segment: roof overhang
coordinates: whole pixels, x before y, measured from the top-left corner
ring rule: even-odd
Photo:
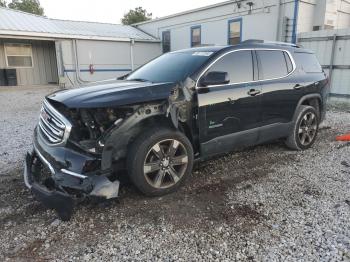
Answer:
[[[16,38],[23,39],[46,40],[50,40],[52,41],[61,39],[65,39],[74,40],[72,39],[81,40],[93,40],[100,41],[123,42],[129,42],[133,41],[138,42],[149,42],[158,43],[161,41],[157,40],[138,39],[126,38],[106,37],[92,36],[76,35],[58,34],[50,33],[32,32],[22,31],[4,30],[0,30],[0,37],[3,38]]]

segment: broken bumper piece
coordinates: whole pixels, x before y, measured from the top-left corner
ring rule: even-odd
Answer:
[[[74,206],[78,200],[88,196],[110,199],[118,196],[119,186],[119,181],[111,181],[104,175],[86,175],[80,174],[64,169],[55,168],[40,152],[35,146],[33,152],[27,153],[25,161],[24,174],[24,181],[27,187],[31,190],[33,194],[42,204],[48,208],[54,209],[62,220],[66,221],[70,219],[72,215]]]

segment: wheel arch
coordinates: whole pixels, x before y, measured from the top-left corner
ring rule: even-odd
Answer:
[[[297,113],[300,106],[305,105],[311,106],[314,107],[318,115],[318,118],[320,118],[321,114],[321,110],[322,98],[320,94],[316,93],[314,94],[309,94],[302,97],[299,101],[294,113],[293,120],[295,119]]]
[[[106,147],[102,154],[102,169],[104,170],[110,168],[112,165],[113,161],[118,160],[124,159],[126,157],[128,148],[137,138],[140,135],[145,131],[156,126],[161,127],[178,130],[184,134],[190,141],[192,143],[192,138],[189,127],[184,123],[180,122],[177,128],[169,116],[168,118],[164,112],[156,112],[132,124],[130,127],[123,131],[121,131],[117,128],[110,132],[114,132],[113,133],[108,140],[105,146]]]

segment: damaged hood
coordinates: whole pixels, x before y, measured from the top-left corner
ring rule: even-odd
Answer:
[[[116,82],[103,83],[72,89],[68,89],[56,92],[47,96],[47,99],[59,102],[70,108],[95,108],[112,107],[157,100],[167,99],[175,85],[175,83],[156,83],[146,82],[124,81],[114,81]]]

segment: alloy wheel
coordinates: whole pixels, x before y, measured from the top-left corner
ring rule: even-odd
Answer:
[[[186,149],[184,145],[179,141],[175,139],[167,139],[154,144],[148,152],[145,159],[143,169],[144,175],[148,183],[153,187],[159,189],[163,189],[168,188],[173,186],[179,182],[186,171],[188,164],[188,154]]]
[[[316,135],[317,131],[317,119],[316,115],[312,112],[307,112],[303,117],[300,122],[298,132],[299,142],[300,140],[301,145],[306,146],[310,145],[313,141]]]

